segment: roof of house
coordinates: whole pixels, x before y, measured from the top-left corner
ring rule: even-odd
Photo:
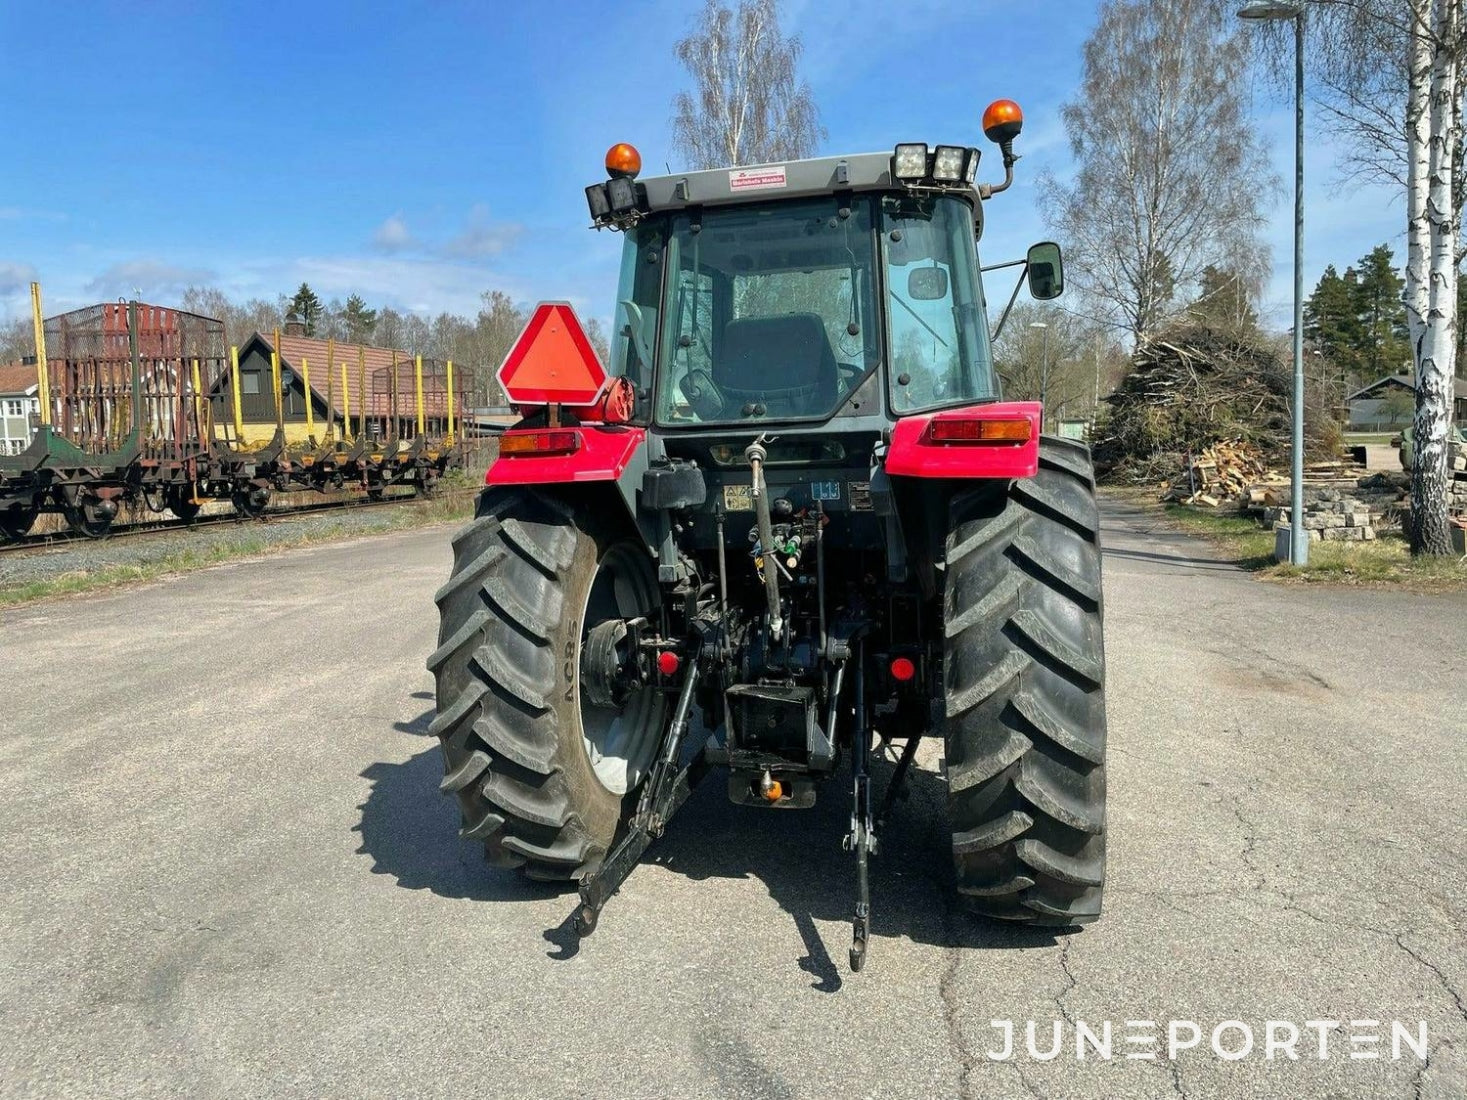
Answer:
[[[1347,401],[1370,396],[1375,391],[1390,385],[1398,386],[1414,392],[1415,388],[1414,374],[1395,374],[1381,377],[1349,395]],[[1458,400],[1467,400],[1467,380],[1457,379],[1454,382],[1454,397]]]
[[[283,368],[288,366],[300,380],[303,361],[309,369],[311,390],[324,405],[329,398],[337,412],[343,411],[341,384],[341,364],[347,367],[347,416],[363,415],[362,371],[365,367],[366,416],[388,416],[392,410],[390,373],[395,361],[398,369],[398,416],[411,417],[416,411],[416,385],[414,357],[406,350],[338,342],[333,346],[325,340],[282,335],[276,350],[273,334],[256,332],[239,348],[241,358],[254,341],[259,341],[265,354],[278,350]],[[431,369],[425,364],[424,406],[427,416],[443,416],[446,404],[445,388],[436,364]],[[227,368],[213,389],[221,393],[229,385]],[[327,379],[328,350],[332,367]],[[456,377],[468,380],[466,371]]]
[[[0,365],[0,395],[14,396],[30,394],[38,388],[38,376],[35,364],[12,362],[12,363]]]

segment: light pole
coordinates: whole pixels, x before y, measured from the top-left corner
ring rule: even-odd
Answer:
[[[1295,214],[1294,249],[1293,356],[1294,379],[1290,527],[1290,561],[1297,566],[1307,565],[1308,545],[1303,523],[1304,382],[1303,359],[1303,233],[1304,47],[1305,12],[1303,3],[1290,3],[1283,0],[1251,0],[1238,13],[1240,18],[1252,20],[1292,19],[1295,24]]]
[[[1033,322],[1028,326],[1032,329],[1043,329],[1043,336],[1041,366],[1041,387],[1040,392],[1041,416],[1041,431],[1044,419],[1047,415],[1047,408],[1048,348],[1048,325],[1044,322]]]

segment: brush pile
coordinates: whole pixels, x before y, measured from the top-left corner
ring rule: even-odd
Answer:
[[[1242,339],[1201,326],[1185,326],[1141,342],[1133,357],[1133,371],[1107,399],[1111,409],[1093,449],[1098,468],[1115,480],[1138,482],[1172,481],[1178,470],[1187,470],[1187,455],[1201,456],[1220,442],[1262,467],[1281,461],[1290,435],[1290,368],[1264,339]]]

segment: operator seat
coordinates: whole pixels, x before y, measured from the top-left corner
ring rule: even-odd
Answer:
[[[770,418],[819,415],[830,411],[838,396],[838,374],[836,360],[820,316],[807,312],[733,320],[725,326],[717,357],[712,364],[713,381],[723,395],[728,413],[735,414],[748,404],[764,405],[764,415]]]

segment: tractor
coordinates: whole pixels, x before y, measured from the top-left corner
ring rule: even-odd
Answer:
[[[490,864],[580,886],[573,928],[589,936],[609,900],[702,779],[721,769],[732,803],[768,811],[805,809],[837,774],[848,775],[851,816],[843,847],[854,856],[851,969],[862,969],[870,934],[869,866],[883,821],[925,738],[941,738],[956,891],[974,912],[1007,921],[1068,928],[1099,917],[1104,879],[1105,726],[1101,562],[1092,460],[1084,443],[1044,434],[1039,404],[1004,400],[992,356],[984,271],[1021,267],[998,328],[1024,285],[1041,301],[1063,292],[1060,248],[1044,241],[1022,259],[980,268],[984,202],[1011,185],[1022,112],[1002,99],[984,111],[983,131],[1002,153],[1003,182],[977,183],[979,147],[903,142],[891,151],[640,178],[640,155],[626,143],[608,151],[606,177],[585,189],[593,228],[624,234],[609,365],[600,364],[568,304],[542,303],[501,368],[500,379],[522,418],[502,435],[472,522],[454,537],[452,576],[434,597],[442,615],[438,647],[430,658],[447,793],[458,799],[465,838],[483,846]],[[871,771],[878,745],[900,754],[878,806]]]

